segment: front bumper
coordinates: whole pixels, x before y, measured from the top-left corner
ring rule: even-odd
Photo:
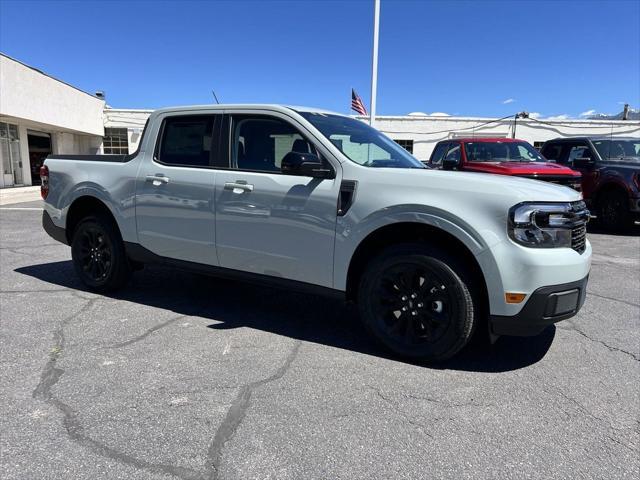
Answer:
[[[533,292],[518,314],[511,316],[501,316],[491,315],[490,320],[490,326],[492,333],[496,335],[527,336],[537,335],[548,326],[576,315],[585,302],[588,275],[581,280],[564,284],[542,287]]]

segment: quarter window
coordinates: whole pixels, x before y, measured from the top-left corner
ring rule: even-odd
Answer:
[[[315,148],[303,138],[301,134],[291,125],[281,120],[275,118],[261,117],[257,118],[235,117],[234,122],[231,153],[232,157],[232,164],[241,170],[251,170],[269,172],[280,172],[283,157],[290,152],[310,153],[317,154]]]
[[[118,154],[127,155],[129,154],[128,139],[128,132],[127,128],[105,128],[105,135],[103,139],[103,150],[104,154]]]
[[[192,115],[190,116],[179,116],[169,117],[164,120],[162,131],[162,137],[159,150],[155,156],[159,162],[171,165],[201,167],[210,165],[211,154],[214,145],[213,136],[214,115]]]
[[[456,143],[452,144],[450,144],[450,147],[445,158],[448,160],[460,160],[460,144]]]
[[[440,143],[436,145],[436,146],[431,158],[431,164],[434,165],[440,165],[449,144],[447,143]]]

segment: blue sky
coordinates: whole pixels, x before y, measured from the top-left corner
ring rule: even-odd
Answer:
[[[118,2],[0,1],[0,51],[89,92],[105,90],[109,105],[122,108],[155,108],[168,105],[210,103],[212,87],[224,103],[266,102],[309,105],[348,113],[352,86],[369,106],[373,1]],[[618,113],[625,101],[638,108],[640,101],[640,1],[416,1],[382,0],[377,113],[391,115],[416,111],[485,116],[505,116],[524,109],[545,116],[568,115],[574,117],[588,111]]]

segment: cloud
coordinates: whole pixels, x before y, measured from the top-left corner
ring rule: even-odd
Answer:
[[[510,104],[515,102],[516,100],[512,98],[509,98],[507,99],[503,101],[502,100],[502,104]]]
[[[530,112],[529,115],[529,117],[533,119],[537,119],[541,117],[541,113],[537,112]]]
[[[546,120],[566,120],[572,118],[567,114],[559,114],[561,115],[556,115],[547,117]]]
[[[586,117],[595,115],[597,113],[596,110],[592,109],[591,109],[589,110],[588,110],[579,114],[580,117]]]

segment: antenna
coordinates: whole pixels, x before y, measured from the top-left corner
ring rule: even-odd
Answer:
[[[220,103],[216,94],[214,90],[212,89],[211,91],[214,98],[217,104],[221,104]]]

